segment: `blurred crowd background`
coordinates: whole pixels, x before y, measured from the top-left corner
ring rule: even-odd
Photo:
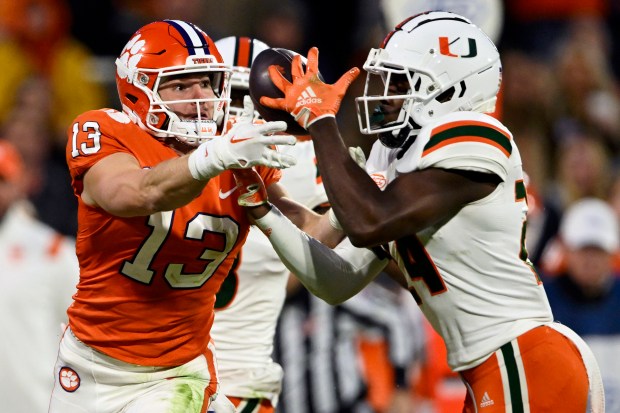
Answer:
[[[311,46],[319,46],[321,73],[328,82],[333,82],[351,66],[362,66],[370,48],[377,47],[390,29],[406,17],[425,9],[447,8],[469,17],[484,29],[497,44],[502,54],[504,73],[499,115],[517,139],[540,213],[557,222],[550,229],[532,230],[529,246],[531,257],[538,264],[546,242],[557,228],[562,210],[574,200],[587,195],[606,199],[620,212],[620,184],[616,185],[620,151],[620,104],[618,80],[620,73],[620,2],[613,0],[576,0],[557,2],[550,0],[412,0],[343,0],[336,11],[328,0],[179,0],[100,0],[94,3],[75,0],[0,0],[0,61],[3,67],[0,82],[0,136],[16,143],[26,159],[30,181],[30,195],[42,219],[64,234],[75,234],[75,201],[70,191],[63,159],[68,127],[75,116],[88,109],[107,107],[120,109],[114,82],[114,60],[129,38],[140,26],[157,19],[177,18],[195,22],[215,40],[230,35],[257,37],[273,47],[283,47],[305,54]],[[346,140],[368,149],[371,139],[359,137],[353,97],[361,92],[362,78],[355,82],[345,100],[341,120]]]
[[[391,28],[405,18],[426,9],[447,9],[465,15],[481,26],[497,44],[503,60],[503,79],[497,115],[512,132],[520,149],[528,179],[529,218],[527,245],[531,258],[554,295],[552,301],[564,323],[602,343],[597,348],[607,373],[608,400],[619,413],[620,365],[620,316],[618,225],[620,211],[620,1],[616,0],[382,0],[339,0],[337,7],[330,0],[0,0],[0,139],[14,143],[24,160],[24,178],[28,196],[39,219],[67,237],[76,236],[76,200],[72,194],[65,159],[67,132],[74,117],[83,111],[105,107],[120,109],[114,81],[114,61],[132,34],[141,26],[153,20],[168,18],[188,20],[198,25],[215,40],[230,35],[255,37],[274,47],[284,47],[305,55],[312,45],[320,48],[320,70],[326,82],[333,82],[351,66],[362,66],[370,48],[378,46]],[[353,98],[363,89],[363,74],[352,86],[343,103],[340,121],[346,142],[369,149],[370,137],[359,137]],[[446,378],[444,388],[434,386],[446,372],[425,372],[427,380],[418,380],[417,395],[430,400],[453,397],[460,402],[463,389]],[[441,364],[441,353],[429,352],[419,371]],[[565,212],[585,200],[589,202],[575,218]],[[601,209],[611,211],[598,232],[591,234],[602,214]],[[383,396],[375,396],[379,406]]]

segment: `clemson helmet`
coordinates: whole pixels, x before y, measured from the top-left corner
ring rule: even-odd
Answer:
[[[221,134],[228,121],[231,67],[225,64],[212,39],[203,31],[194,24],[178,20],[162,20],[145,25],[134,34],[124,48],[116,62],[116,84],[124,112],[143,129],[158,138],[175,137],[179,140],[194,146],[217,135]],[[210,78],[216,98],[192,99],[196,106],[196,117],[191,119],[182,119],[170,109],[170,104],[189,101],[163,101],[157,91],[164,77],[206,72]],[[201,106],[212,101],[215,108],[212,118],[208,119],[201,115]]]
[[[378,134],[381,141],[387,147],[402,147],[412,132],[446,114],[457,111],[493,112],[501,81],[502,67],[498,50],[488,36],[468,19],[455,13],[439,11],[431,11],[412,16],[399,24],[385,38],[380,48],[371,50],[363,67],[367,73],[364,95],[356,98],[358,118],[360,131],[365,134]],[[401,108],[392,109],[393,114],[390,120],[390,106],[385,102],[401,100]],[[400,81],[401,87],[393,86]]]
[[[249,94],[249,87],[250,69],[256,57],[263,51],[270,48],[267,44],[257,39],[244,36],[230,36],[217,40],[215,43],[224,60],[224,62],[232,66],[231,87],[231,97],[230,114],[238,116],[242,113],[243,107],[243,96]],[[255,118],[260,118],[259,112],[255,112]]]

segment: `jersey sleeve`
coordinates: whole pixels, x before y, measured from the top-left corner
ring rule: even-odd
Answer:
[[[279,182],[282,177],[282,171],[275,168],[271,168],[263,166],[257,166],[256,169],[259,174],[263,180],[266,188],[273,183]]]
[[[123,129],[128,127],[131,123],[128,117],[122,113],[111,109],[107,110],[103,109],[85,112],[75,119],[68,131],[68,139],[66,153],[68,167],[73,181],[80,180],[86,171],[101,159],[113,153],[131,151],[121,142],[123,135],[132,136],[129,132],[123,134]]]
[[[497,174],[504,182],[507,178],[509,160],[513,151],[512,136],[508,130],[495,120],[487,116],[470,113],[466,115],[454,116],[446,121],[435,125],[431,125],[421,132],[422,143],[420,151],[416,154],[419,158],[418,169],[435,168],[466,170]],[[405,165],[411,165],[411,162],[404,162]]]

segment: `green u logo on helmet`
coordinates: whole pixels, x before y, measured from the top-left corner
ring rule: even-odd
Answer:
[[[449,41],[448,37],[439,37],[440,54],[452,57],[468,58],[472,58],[477,56],[477,47],[475,39],[471,38],[468,38],[469,50],[469,54],[465,55],[458,55],[451,52],[450,49],[450,45],[461,39],[460,37],[451,42]]]

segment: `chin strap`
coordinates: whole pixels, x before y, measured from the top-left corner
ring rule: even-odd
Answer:
[[[407,123],[400,129],[377,134],[379,139],[383,145],[389,148],[403,148],[412,137],[415,139],[421,128],[417,123],[416,124],[410,116]],[[384,127],[389,127],[400,122],[399,120],[385,124]],[[412,140],[407,147],[408,148],[413,142]]]
[[[416,139],[418,135],[417,134],[411,134],[405,141],[401,148],[397,154],[397,159],[401,159],[410,147],[412,146]]]

